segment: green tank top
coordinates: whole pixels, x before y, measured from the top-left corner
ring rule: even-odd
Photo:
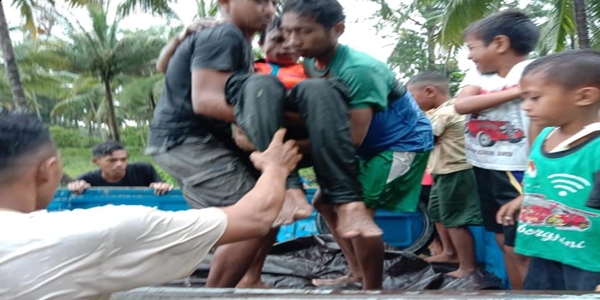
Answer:
[[[519,218],[515,251],[521,254],[551,260],[592,272],[600,272],[600,210],[587,207],[585,204],[592,193],[597,194],[600,188],[600,182],[594,179],[600,172],[600,132],[592,133],[588,140],[568,150],[552,153],[545,152],[543,148],[544,142],[554,128],[546,128],[539,136],[532,147],[528,166],[524,180],[524,201]]]

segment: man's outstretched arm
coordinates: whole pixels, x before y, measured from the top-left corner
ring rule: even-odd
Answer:
[[[263,172],[253,189],[234,205],[229,207],[223,208],[228,220],[227,228],[215,245],[221,245],[264,236],[269,232],[283,205],[286,190],[285,185],[286,179],[291,171],[295,169],[302,156],[298,153],[298,148],[293,140],[283,143],[285,132],[283,129],[277,132],[268,148],[263,153],[257,152],[253,153],[251,158],[256,168]]]

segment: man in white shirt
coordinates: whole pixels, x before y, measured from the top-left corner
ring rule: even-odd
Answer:
[[[282,206],[285,194],[285,180],[301,158],[294,141],[283,142],[284,130],[277,131],[267,151],[252,153],[251,160],[262,173],[255,187],[236,204],[230,207],[172,212],[160,211],[153,208],[140,206],[107,206],[81,210],[49,213],[44,210],[52,199],[63,173],[60,156],[47,128],[36,117],[3,113],[0,117],[0,226],[3,230],[0,236],[0,299],[108,299],[113,292],[170,282],[190,275],[212,247],[263,236],[269,231]]]

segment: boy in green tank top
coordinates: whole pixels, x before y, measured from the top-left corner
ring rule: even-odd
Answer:
[[[524,181],[524,195],[502,207],[497,216],[498,223],[506,225],[518,224],[515,252],[532,257],[524,285],[526,290],[593,290],[600,282],[600,262],[598,254],[600,247],[600,153],[600,119],[598,115],[600,107],[600,52],[593,50],[572,50],[540,58],[525,68],[520,84],[524,101],[523,107],[531,121],[545,128],[533,144]]]

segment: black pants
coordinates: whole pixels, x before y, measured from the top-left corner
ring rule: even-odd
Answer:
[[[288,93],[280,81],[275,76],[252,74],[234,74],[226,84],[226,100],[234,109],[237,124],[242,128],[258,150],[263,151],[268,147],[275,132],[284,125],[284,111],[298,112],[306,123],[306,128],[293,130],[293,136],[306,132],[310,141],[312,162],[325,203],[335,204],[362,201],[362,189],[358,179],[358,160],[356,156],[356,147],[351,139],[349,117],[349,91],[343,83],[334,79],[308,79],[299,83]],[[298,172],[293,172],[287,180],[287,188],[302,188]]]
[[[593,272],[584,270],[554,261],[533,257],[530,263],[524,284],[524,289],[529,290],[566,290],[589,291],[594,291],[596,286],[600,284],[600,272]]]

